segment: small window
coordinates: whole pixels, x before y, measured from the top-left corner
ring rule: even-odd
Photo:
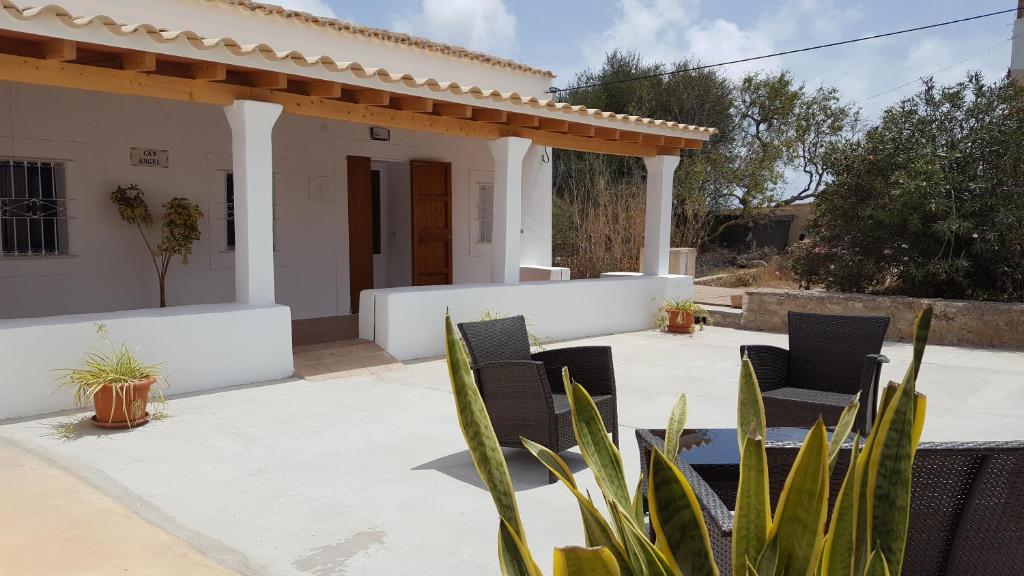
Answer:
[[[234,251],[236,244],[234,179],[232,172],[225,172],[225,215],[226,237],[226,249],[229,251]],[[274,245],[275,251],[277,248],[276,238],[277,236],[277,206],[276,173],[275,178],[274,188],[272,192],[273,198],[273,225]]]
[[[59,256],[69,254],[67,201],[64,163],[36,160],[9,159],[0,161],[0,249],[5,257]]]
[[[474,218],[474,243],[488,244],[492,243],[493,219],[494,191],[493,184],[478,184]]]

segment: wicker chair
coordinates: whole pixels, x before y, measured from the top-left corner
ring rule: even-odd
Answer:
[[[920,443],[913,462],[910,520],[906,552],[901,573],[906,576],[954,575],[961,576],[1017,576],[1024,565],[1024,441],[1006,442],[974,442]],[[702,509],[716,561],[723,576],[731,575],[731,537],[738,467],[700,466],[700,473],[680,459],[677,465],[690,484]],[[787,475],[799,449],[798,443],[766,443],[772,507],[776,505]],[[640,451],[642,473],[645,479],[652,446],[663,450],[663,439],[639,428],[636,432]],[[846,471],[849,451],[844,450],[832,475],[830,490],[830,511]]]
[[[613,436],[614,443],[618,445],[617,403],[611,348],[603,346],[570,347],[531,353],[526,323],[523,315],[495,320],[460,323],[458,327],[466,344],[478,386],[499,442],[502,446],[522,448],[520,436],[541,444],[557,453],[576,446],[569,404],[562,382],[561,369],[567,366],[574,381],[583,385],[595,402],[607,429]],[[549,474],[552,483],[556,478]]]
[[[762,392],[768,426],[782,427],[786,426],[811,427],[820,415],[828,426],[835,426],[844,408],[859,392],[861,406],[854,429],[866,435],[875,416],[878,386],[882,365],[890,360],[880,353],[890,317],[843,316],[788,312],[789,349],[765,345],[740,346],[741,357],[746,356],[751,360]]]

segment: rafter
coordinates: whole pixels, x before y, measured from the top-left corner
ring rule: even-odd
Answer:
[[[512,113],[508,113],[507,122],[509,126],[524,127],[535,128],[539,126],[539,118],[535,116],[517,113]]]
[[[508,118],[508,112],[501,110],[482,108],[474,108],[472,114],[472,119],[479,122],[506,123]]]
[[[120,55],[120,65],[121,69],[125,70],[141,72],[151,72],[157,70],[157,60],[155,54],[146,52],[131,52]]]
[[[538,129],[544,131],[560,133],[569,133],[569,123],[567,120],[563,120],[547,118],[539,118]]]
[[[412,96],[392,96],[391,101],[391,107],[401,111],[425,113],[431,112],[434,104],[432,100],[424,98]]]
[[[448,117],[468,119],[473,117],[473,107],[467,104],[449,103],[435,102],[433,106],[433,113],[442,116]]]

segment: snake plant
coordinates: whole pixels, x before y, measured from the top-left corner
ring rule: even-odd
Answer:
[[[865,440],[853,439],[850,462],[828,524],[829,480],[844,440],[851,430],[858,407],[856,400],[844,411],[830,441],[821,420],[809,432],[788,475],[774,512],[770,508],[768,474],[764,440],[765,416],[757,380],[749,360],[743,359],[740,376],[738,422],[741,462],[733,532],[732,573],[738,575],[863,576],[900,573],[908,527],[911,467],[924,420],[925,400],[915,389],[931,320],[930,306],[917,317],[913,359],[901,383],[890,383],[883,391],[877,422]],[[685,426],[687,407],[684,395],[675,405],[670,418],[665,451],[654,449],[649,468],[647,503],[656,544],[647,538],[639,484],[631,491],[624,474],[621,454],[610,440],[590,395],[563,370],[563,379],[572,414],[572,422],[581,452],[596,479],[606,512],[600,511],[589,493],[579,488],[568,465],[558,455],[525,437],[522,444],[561,481],[578,502],[587,546],[555,549],[552,568],[554,576],[701,576],[718,574],[703,516],[693,490],[674,463],[678,447],[678,434]],[[509,473],[461,344],[450,319],[446,317],[446,354],[459,422],[477,470],[489,490],[498,512],[498,556],[503,576],[540,576],[542,572],[530,549]]]

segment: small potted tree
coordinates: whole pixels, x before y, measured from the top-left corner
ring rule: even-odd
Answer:
[[[144,229],[153,225],[153,217],[144,198],[144,192],[135,184],[127,186],[119,186],[111,194],[111,200],[115,205],[122,220],[137,227],[151,256],[159,284],[160,307],[166,307],[166,276],[172,259],[176,256],[180,256],[182,265],[187,265],[192,251],[192,246],[201,236],[199,224],[203,214],[198,205],[186,198],[175,197],[163,204],[164,211],[161,224],[162,235],[159,242],[154,246],[150,241]]]
[[[93,423],[101,428],[116,429],[138,427],[149,421],[151,415],[148,409],[152,393],[156,393],[156,402],[164,404],[163,389],[167,384],[162,380],[159,366],[146,364],[140,361],[124,342],[119,348],[114,346],[107,335],[105,325],[98,324],[96,330],[105,347],[85,354],[79,367],[64,370],[59,387],[74,391],[75,403],[83,408],[92,402],[96,412],[92,419]]]
[[[691,333],[695,331],[695,322],[698,317],[706,318],[707,312],[705,308],[692,300],[670,299],[660,307],[657,323],[658,327],[666,329],[670,332],[677,333]],[[703,330],[703,323],[701,323],[699,328]]]

